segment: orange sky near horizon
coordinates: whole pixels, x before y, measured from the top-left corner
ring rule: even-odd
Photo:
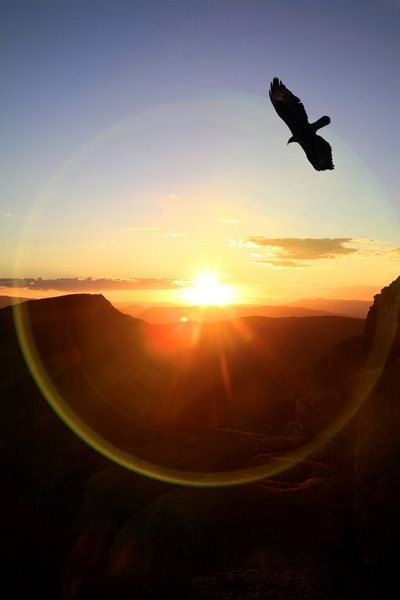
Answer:
[[[196,300],[191,291],[196,289],[195,285],[184,287],[171,293],[170,290],[161,292],[144,290],[139,292],[99,290],[91,292],[76,290],[65,291],[55,290],[30,290],[26,288],[14,288],[0,287],[0,295],[33,299],[47,298],[76,293],[86,293],[101,294],[112,303],[153,304],[165,304],[186,306],[199,304],[210,305],[216,304],[231,305],[239,304],[270,305],[289,303],[304,299],[314,299],[318,298],[373,301],[374,295],[380,292],[381,288],[392,282],[389,281],[383,285],[335,287],[320,289],[314,288],[315,293],[307,296],[301,296],[294,294],[293,296],[263,297],[252,296],[250,291],[233,286],[234,296],[221,302],[213,302],[208,298],[203,302],[201,297]]]

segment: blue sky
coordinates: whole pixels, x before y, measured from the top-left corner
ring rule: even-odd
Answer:
[[[224,275],[262,286],[265,278],[277,289],[285,289],[285,277],[297,278],[301,294],[310,293],[313,278],[326,287],[332,277],[338,286],[383,284],[396,273],[395,252],[400,245],[398,229],[400,211],[398,166],[400,19],[400,3],[394,0],[335,1],[125,2],[52,2],[1,2],[2,12],[0,65],[2,74],[1,123],[0,276],[12,277],[21,235],[30,242],[20,271],[23,276],[190,277],[195,268],[218,267]],[[376,240],[375,253],[383,267],[372,262],[371,246],[354,243],[366,261],[361,269],[345,259],[308,264],[309,269],[264,269],[250,256],[245,241],[250,236],[305,238],[332,237]],[[328,113],[333,123],[322,134],[333,144],[335,173],[313,173],[300,149],[284,146],[290,134],[265,97],[272,76],[277,75],[303,100],[311,120]],[[202,220],[205,212],[218,222],[224,219],[239,220],[238,228],[228,231]],[[154,228],[128,238],[126,230]],[[385,243],[392,254],[384,255]],[[182,256],[191,258],[185,266]]]

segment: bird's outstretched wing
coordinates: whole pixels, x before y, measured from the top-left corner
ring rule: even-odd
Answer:
[[[334,166],[332,160],[332,151],[329,143],[321,137],[317,135],[314,135],[309,137],[306,141],[299,143],[305,152],[308,159],[315,169],[319,171],[326,170],[333,170]]]
[[[278,115],[282,118],[294,135],[300,129],[304,128],[308,123],[308,116],[300,99],[290,92],[282,82],[276,76],[271,83],[269,94],[271,101]]]

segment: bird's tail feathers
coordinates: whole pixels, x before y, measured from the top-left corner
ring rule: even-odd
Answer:
[[[311,124],[311,128],[312,127],[314,131],[316,131],[321,128],[329,124],[330,124],[331,121],[329,117],[327,116],[322,116],[322,117],[315,122],[316,123]]]

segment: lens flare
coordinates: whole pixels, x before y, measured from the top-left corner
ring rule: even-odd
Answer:
[[[373,341],[367,361],[354,382],[348,403],[343,411],[325,430],[296,450],[279,458],[268,459],[264,464],[222,472],[196,472],[170,469],[140,459],[132,453],[128,453],[99,433],[95,425],[87,420],[79,410],[74,410],[62,394],[39,354],[23,302],[13,307],[16,330],[23,355],[33,377],[48,403],[71,430],[94,449],[116,463],[140,474],[175,484],[209,487],[237,485],[272,477],[283,471],[292,467],[295,461],[301,461],[313,454],[336,435],[353,417],[370,394],[384,367],[391,348],[395,333],[394,321],[383,315],[379,315],[377,326],[378,334]],[[264,119],[265,99],[226,91],[226,97],[213,102],[184,103],[171,107],[160,106],[153,110],[138,114],[117,124],[86,143],[52,174],[36,199],[22,233],[18,249],[15,277],[20,277],[30,269],[30,257],[35,254],[32,250],[35,242],[35,227],[65,181],[89,156],[129,127],[141,127],[146,118],[151,123],[165,113],[166,117],[174,110],[176,115],[192,115],[192,106],[197,110],[204,105],[208,115],[212,106],[225,106],[230,109],[225,111],[226,115],[236,108],[240,117],[255,119],[247,124],[258,141],[259,120],[253,115],[259,115],[261,110]],[[200,305],[214,304],[219,305],[235,302],[236,290],[231,286],[221,283],[216,275],[208,273],[199,275],[193,286],[185,291],[184,301]],[[336,145],[342,146],[347,158],[348,169],[361,174],[355,180],[358,186],[362,174],[367,189],[374,194],[376,204],[381,203],[390,217],[387,221],[397,226],[394,210],[388,204],[381,188],[372,174],[340,139],[335,138]],[[228,391],[231,384],[223,356],[221,360],[221,370],[224,374],[224,382]],[[258,145],[259,155],[264,156],[263,145]],[[198,329],[193,329],[193,335],[198,335]],[[235,122],[243,121],[235,117]],[[398,309],[394,319],[398,319]],[[218,107],[218,120],[221,114]]]
[[[212,305],[221,306],[233,303],[237,297],[237,293],[232,285],[222,284],[218,279],[217,275],[206,272],[198,275],[194,282],[194,286],[183,290],[182,295],[184,300],[189,303],[200,306],[207,306]]]
[[[354,416],[371,393],[380,376],[385,365],[395,338],[400,306],[396,306],[392,314],[383,313],[378,316],[377,329],[366,364],[357,376],[350,394],[349,400],[344,410],[328,427],[302,446],[291,452],[268,460],[265,464],[221,472],[195,472],[167,468],[141,459],[115,445],[97,432],[85,419],[74,410],[60,393],[42,361],[37,349],[24,303],[14,305],[13,310],[16,329],[22,351],[28,366],[35,381],[52,408],[71,430],[98,452],[122,466],[143,475],[174,484],[202,487],[212,487],[240,485],[271,477],[290,468],[312,455],[333,438]]]

